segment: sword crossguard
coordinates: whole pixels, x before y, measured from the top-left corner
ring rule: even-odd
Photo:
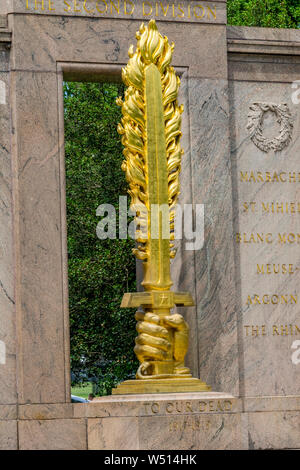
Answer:
[[[122,300],[121,307],[124,308],[136,308],[141,306],[146,308],[161,309],[170,309],[176,306],[193,306],[195,305],[192,297],[190,293],[186,292],[160,291],[144,291],[146,292],[125,293]]]

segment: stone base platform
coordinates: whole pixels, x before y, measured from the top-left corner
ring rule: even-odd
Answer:
[[[241,448],[239,401],[229,394],[208,392],[188,393],[151,394],[135,395],[116,395],[109,397],[101,397],[94,400],[92,406],[105,405],[110,409],[110,419],[90,419],[88,432],[89,438],[89,449],[134,449],[153,450],[157,449],[172,450],[232,448]],[[120,417],[112,417],[111,410],[114,414],[118,413]]]
[[[144,450],[184,450],[209,449],[213,450],[234,449],[300,449],[300,396],[287,396],[236,398],[229,394],[209,392],[194,393],[123,395],[117,395],[97,398],[91,403],[32,404],[20,405],[0,405],[0,449],[21,449],[46,450],[63,449]]]

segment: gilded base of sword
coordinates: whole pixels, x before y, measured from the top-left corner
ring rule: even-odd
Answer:
[[[211,387],[204,382],[197,378],[189,377],[185,378],[179,377],[174,378],[154,379],[142,379],[128,380],[121,383],[116,388],[112,390],[112,395],[142,394],[176,393],[193,392],[204,392],[211,391]]]

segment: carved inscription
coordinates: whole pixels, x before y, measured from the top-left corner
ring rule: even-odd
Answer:
[[[300,201],[272,200],[273,187],[275,194],[287,194],[289,189],[300,183],[300,171],[293,169],[288,171],[276,170],[261,171],[252,169],[239,172],[239,182],[247,193],[246,185],[255,184],[259,188],[264,187],[263,194],[267,194],[270,199],[260,201],[250,200],[242,202],[240,211],[243,216],[255,220],[265,221],[265,226],[268,227],[270,219],[278,219],[278,232],[264,230],[252,232],[238,232],[234,234],[235,243],[241,247],[255,247],[263,253],[264,245],[267,250],[268,258],[261,257],[260,262],[249,262],[249,276],[258,276],[262,278],[276,277],[279,281],[281,277],[291,279],[299,274],[300,266],[291,256],[287,248],[300,245],[300,233],[289,229],[299,227],[297,218],[300,214]],[[288,290],[289,283],[282,283],[285,287],[281,292],[264,289],[260,292],[247,293],[243,301],[244,305],[249,308],[263,308],[267,306],[285,306],[289,308],[295,308],[298,304],[298,292]],[[282,331],[289,331],[289,335],[298,334],[298,325],[244,325],[245,337],[263,337],[269,335],[276,337],[287,336]],[[274,258],[270,249],[277,253],[279,259]],[[276,188],[281,187],[285,188],[281,191]],[[263,282],[260,287],[263,289]]]
[[[35,12],[80,14],[98,16],[121,16],[130,18],[137,16],[146,18],[176,19],[215,22],[217,19],[217,8],[215,4],[204,1],[202,2],[193,1],[180,3],[169,1],[111,0],[24,0],[24,5],[26,10]]]
[[[198,400],[179,400],[144,402],[141,412],[147,416],[164,416],[169,418],[167,421],[167,429],[170,434],[189,432],[193,434],[197,432],[209,432],[216,421],[212,421],[209,415],[214,414],[221,414],[221,415],[235,411],[234,402],[230,399],[215,399],[211,400],[207,399]]]
[[[228,399],[224,399],[220,400],[204,400],[182,401],[156,402],[144,402],[144,411],[146,415],[184,415],[198,413],[220,413],[229,412],[233,411],[233,404],[232,400]]]
[[[237,146],[237,184],[239,197],[238,218],[237,228],[233,235],[237,254],[240,261],[241,295],[241,307],[243,318],[243,335],[245,339],[245,352],[249,344],[249,354],[253,354],[253,360],[270,360],[273,354],[280,355],[283,360],[291,361],[291,345],[300,340],[299,303],[300,259],[299,255],[300,239],[300,203],[299,192],[300,178],[298,137],[298,110],[286,102],[287,95],[283,87],[278,87],[273,83],[264,90],[266,97],[274,96],[279,99],[277,103],[262,98],[261,92],[265,86],[256,88],[261,99],[253,100],[248,113],[244,118],[248,118],[240,135],[242,137]],[[252,376],[253,370],[247,369],[248,377]],[[243,122],[239,113],[237,121]],[[253,350],[253,343],[257,343],[257,348]]]
[[[170,420],[168,427],[168,432],[172,433],[180,431],[181,432],[189,430],[196,431],[208,432],[211,428],[211,421],[202,417],[196,416],[192,417],[188,417],[179,419],[174,419]]]
[[[245,337],[252,336],[250,337],[260,338],[266,336],[280,337],[287,336],[293,336],[300,335],[300,325],[295,325],[291,324],[289,325],[272,325],[270,328],[266,325],[244,325],[245,333]]]

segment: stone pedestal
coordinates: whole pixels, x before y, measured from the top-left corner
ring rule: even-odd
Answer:
[[[32,404],[18,405],[0,405],[0,449],[41,450],[82,450],[86,449],[117,450],[206,450],[273,449],[299,449],[300,407],[300,396],[262,397],[236,398],[229,394],[208,392],[196,393],[122,395],[97,398],[91,403]]]
[[[246,447],[242,434],[240,401],[236,398],[229,394],[207,392],[193,393],[122,395],[98,398],[86,406],[89,415],[98,414],[100,410],[105,411],[105,415],[101,417],[89,417],[88,422],[88,443],[89,449],[103,449],[108,450],[127,449],[156,450],[221,449],[241,449]]]

